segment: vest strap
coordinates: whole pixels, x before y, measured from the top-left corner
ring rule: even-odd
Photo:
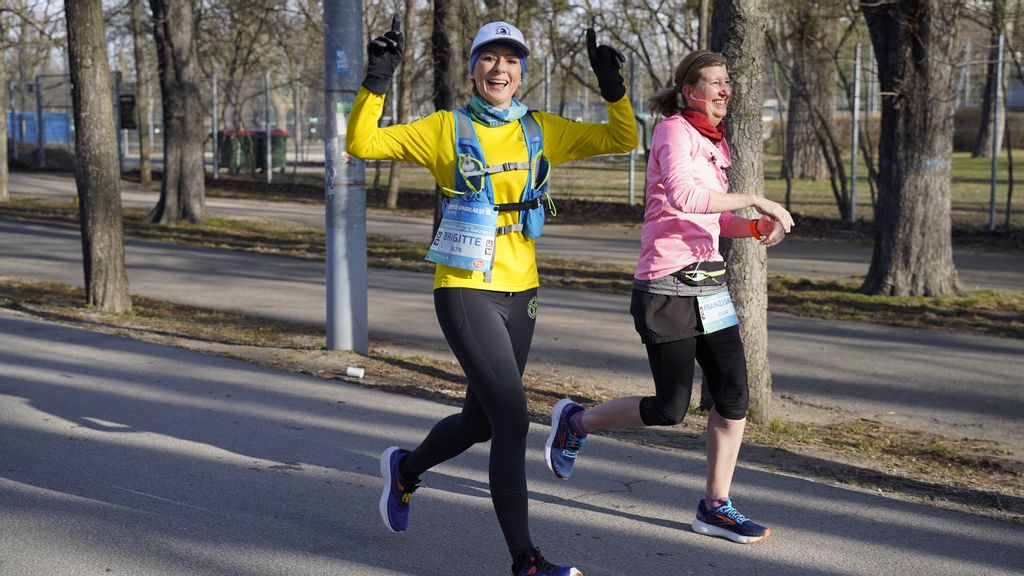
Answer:
[[[523,211],[537,208],[537,207],[542,205],[543,202],[541,197],[531,200],[515,203],[499,204],[495,205],[496,209],[500,212]]]
[[[505,226],[500,226],[496,228],[496,235],[502,235],[511,233],[516,232],[521,232],[524,226],[522,222],[509,225]]]
[[[532,167],[529,162],[511,162],[495,165],[483,166],[477,169],[473,162],[463,164],[462,174],[467,177],[487,175],[516,170],[528,170]],[[470,169],[465,169],[471,167]]]

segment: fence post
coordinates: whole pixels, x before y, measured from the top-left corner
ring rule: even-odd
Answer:
[[[212,76],[212,106],[211,113],[212,135],[212,149],[213,153],[212,166],[212,176],[214,180],[219,180],[219,135],[218,126],[219,122],[218,113],[218,76],[215,69]]]
[[[853,76],[853,82],[851,130],[851,169],[850,200],[848,221],[852,226],[856,221],[856,208],[857,170],[860,102],[861,43],[855,45],[855,58]]]
[[[998,157],[999,147],[998,128],[1000,120],[1000,97],[1002,93],[1002,74],[1004,59],[1004,33],[999,35],[997,63],[993,100],[993,116],[991,132],[991,173],[990,204],[988,228],[988,232],[994,232],[995,228]]]
[[[272,183],[272,138],[271,115],[270,82],[270,73],[268,69],[264,74],[265,117],[264,119],[265,133],[265,165],[266,183]]]
[[[37,75],[35,79],[36,102],[37,116],[36,120],[37,136],[37,167],[41,169],[45,167],[45,142],[43,114],[43,103],[40,77]]]
[[[630,150],[629,155],[628,184],[628,205],[632,206],[635,201],[635,173],[634,175],[636,160],[636,146]],[[629,97],[632,104],[634,97],[635,58],[630,56],[630,67],[629,72],[630,76],[629,83]],[[636,119],[634,116],[634,131],[636,128]]]
[[[550,61],[549,57],[544,59],[544,82],[543,99],[544,111],[550,112],[550,84],[551,80]]]
[[[121,71],[114,71],[114,88],[113,92],[115,128],[117,141],[119,174],[125,173],[124,164],[125,160],[124,155],[123,139],[121,122],[120,105],[120,96],[122,77]]]

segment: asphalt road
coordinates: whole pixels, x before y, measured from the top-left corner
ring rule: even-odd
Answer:
[[[462,576],[508,573],[509,562],[487,493],[487,446],[479,446],[429,472],[413,499],[410,531],[398,536],[387,531],[378,518],[378,454],[386,445],[409,445],[454,408],[357,386],[271,370],[246,363],[57,325],[0,309],[0,574],[14,576],[126,575],[131,576],[327,576]],[[737,471],[733,494],[743,511],[773,527],[771,539],[749,547],[691,533],[692,510],[703,488],[703,461],[697,452],[647,448],[598,437],[591,438],[571,482],[555,481],[540,459],[547,427],[531,425],[527,446],[533,539],[551,560],[576,563],[589,576],[753,574],[764,576],[933,576],[1020,575],[1024,569],[1024,531],[988,515],[954,512],[742,466]]]
[[[377,518],[378,453],[389,444],[411,445],[452,408],[400,395],[253,366],[246,363],[59,326],[0,309],[0,575],[53,576],[87,574],[240,576],[353,574],[358,576],[507,574],[508,561],[487,493],[486,446],[479,446],[428,474],[414,499],[412,529],[402,536],[388,533]],[[1021,574],[1024,570],[1024,531],[989,515],[954,512],[752,468],[740,463],[733,494],[742,510],[774,528],[769,541],[749,548],[693,534],[688,529],[705,473],[701,453],[653,449],[592,437],[572,482],[555,482],[539,457],[547,427],[533,425],[529,434],[529,472],[533,537],[551,559],[575,563],[589,575],[728,574],[839,576]],[[833,323],[769,314],[770,356],[777,397],[955,436],[990,438],[1024,457],[1024,342],[851,323]],[[126,246],[132,292],[188,304],[323,325],[324,265],[320,262],[128,240]],[[538,328],[529,371],[562,373],[624,394],[650,391],[646,360],[630,324],[625,296],[542,289]],[[370,334],[398,352],[450,357],[432,314],[429,275],[369,270]],[[0,276],[82,284],[81,245],[75,229],[0,220]],[[28,185],[66,194],[67,182],[46,175]],[[565,233],[573,247],[597,241]],[[1021,270],[1004,270],[1018,287]],[[239,203],[211,209],[241,211]],[[549,240],[568,228],[550,227]]]
[[[983,438],[999,442],[1015,456],[1024,459],[1024,379],[1024,341],[846,322],[836,323],[773,313],[769,314],[769,354],[776,397],[947,435]],[[131,292],[196,306],[235,311],[274,319],[324,326],[325,274],[323,262],[237,252],[166,245],[151,241],[127,240],[126,249]],[[561,374],[595,387],[626,394],[649,394],[651,387],[648,364],[628,313],[628,296],[541,288],[537,327],[528,370],[536,374]],[[368,277],[370,338],[384,341],[396,353],[451,358],[432,311],[431,275],[370,268]],[[82,285],[81,247],[77,229],[21,223],[0,218],[0,277],[25,278]]]

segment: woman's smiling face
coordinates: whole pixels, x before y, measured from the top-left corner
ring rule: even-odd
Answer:
[[[472,77],[477,93],[485,100],[493,106],[500,109],[505,109],[509,107],[514,96],[522,82],[522,68],[517,52],[507,47],[499,45],[491,45],[486,47],[482,50],[473,70]]]

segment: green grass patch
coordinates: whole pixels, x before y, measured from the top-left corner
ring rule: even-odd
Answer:
[[[1024,338],[1024,292],[1004,293],[981,291],[957,297],[920,297],[870,296],[859,293],[859,283],[847,281],[819,280],[772,276],[768,285],[769,309],[809,317],[941,330],[1011,338]],[[211,218],[196,226],[186,222],[169,225],[149,223],[144,210],[126,210],[124,214],[125,233],[129,236],[192,246],[211,247],[316,259],[323,259],[325,251],[325,235],[320,229],[269,221]],[[628,295],[632,282],[632,266],[597,263],[581,260],[539,256],[538,269],[543,286]],[[430,273],[434,266],[423,259],[428,246],[380,236],[370,236],[367,241],[368,266]],[[30,220],[78,225],[78,210],[75,202],[16,199],[0,205],[0,215]]]
[[[869,296],[859,292],[860,284],[852,281],[816,280],[779,276],[772,276],[768,285],[769,309],[803,316],[836,320],[846,320],[900,326],[943,330],[1012,338],[1024,338],[1024,292],[1009,293],[989,291],[977,291],[964,296],[944,297],[902,296]]]

